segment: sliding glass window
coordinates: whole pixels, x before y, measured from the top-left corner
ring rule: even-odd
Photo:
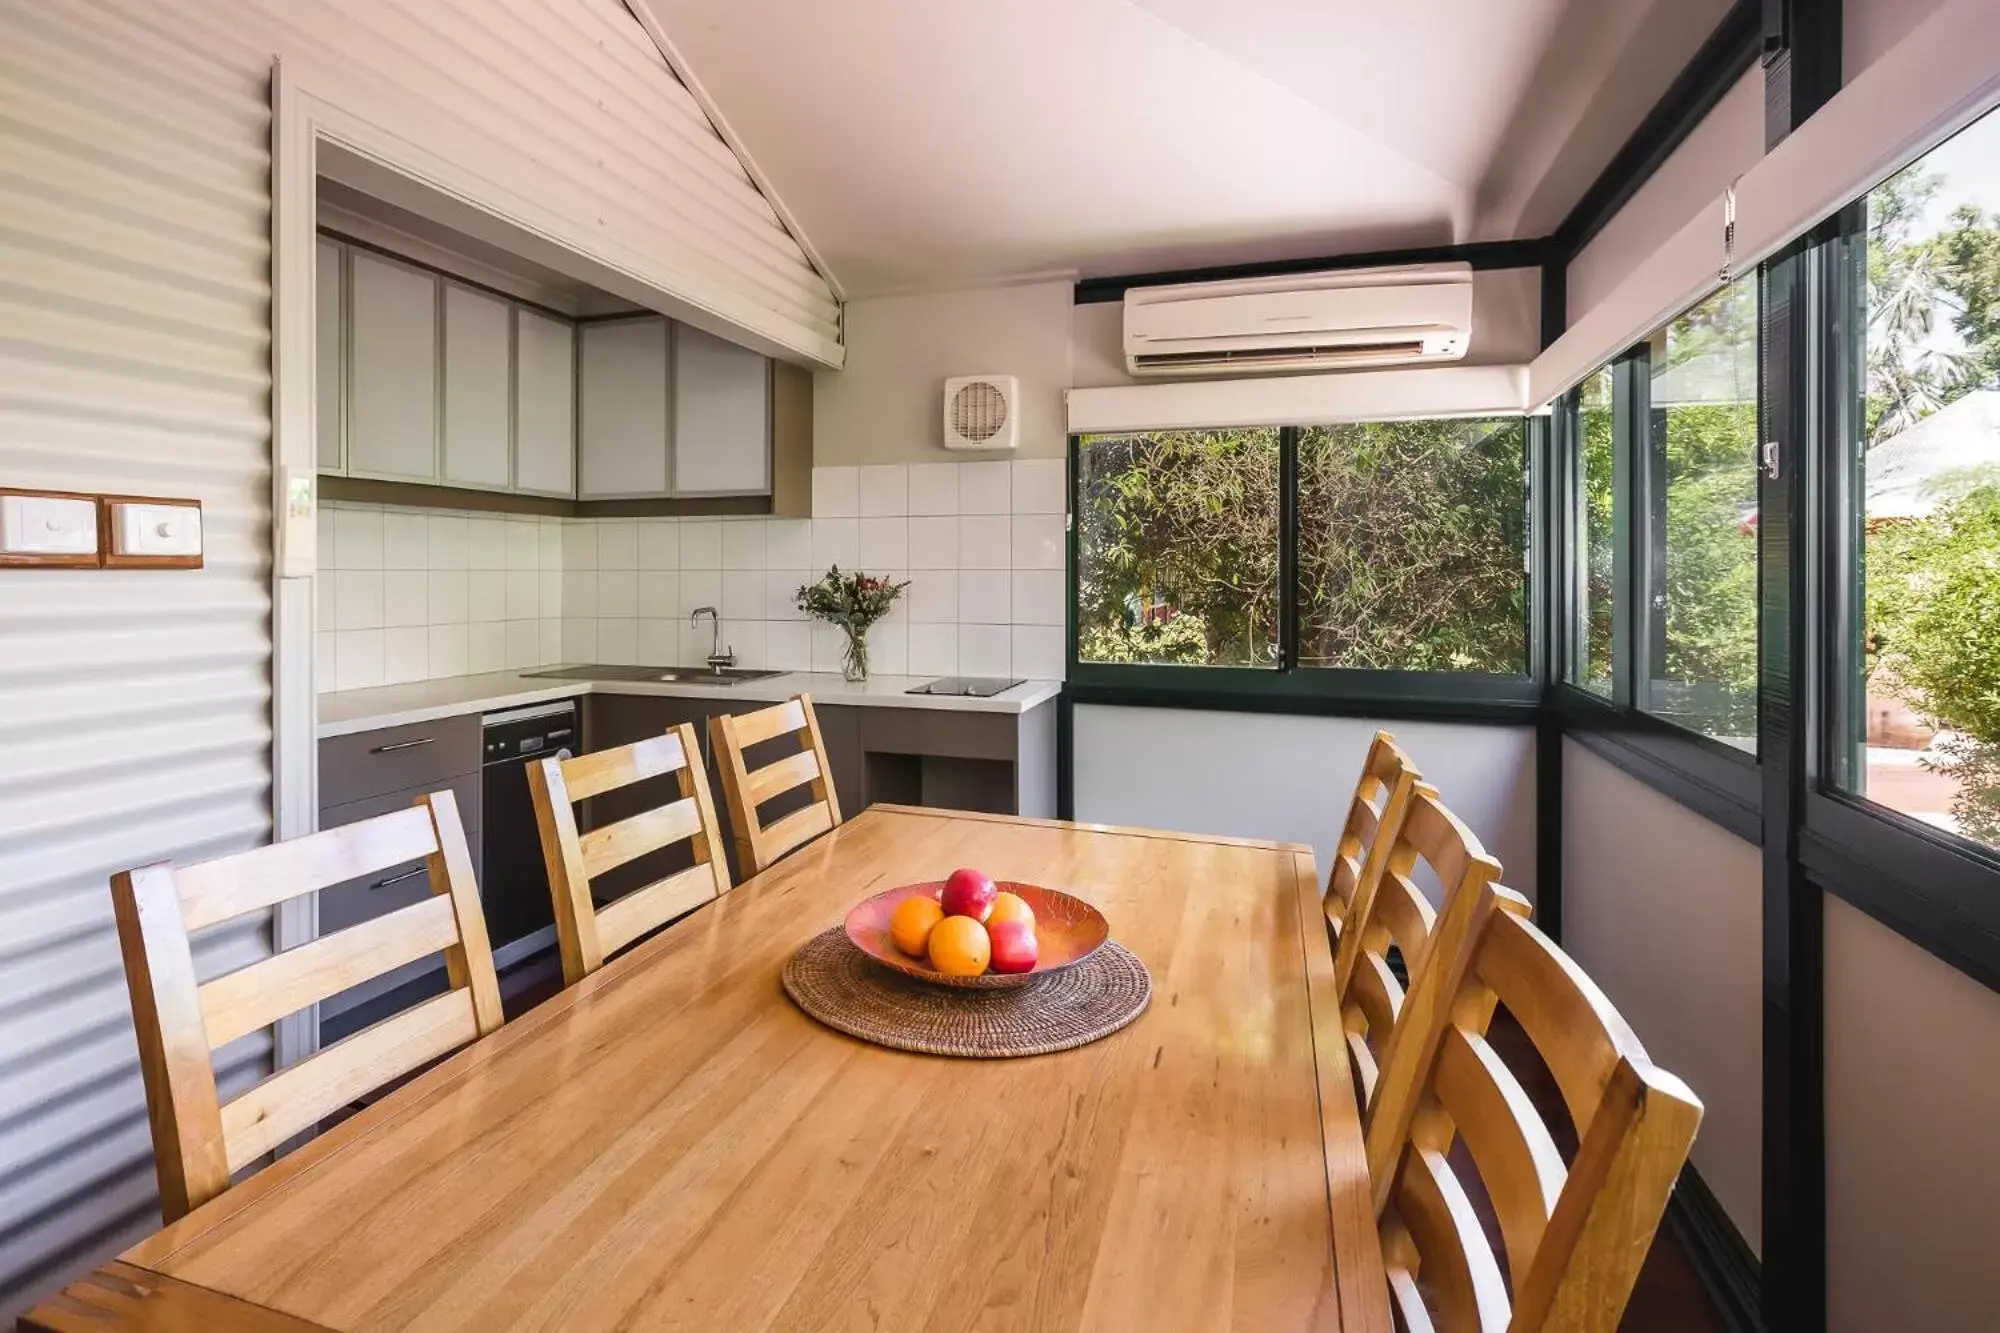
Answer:
[[[1935,828],[2000,848],[2000,167],[2000,113],[1972,126],[1872,192],[1850,250],[1849,381],[1853,385],[1835,527],[1847,612],[1835,655],[1834,782],[1849,792]]]
[[[1614,372],[1609,366],[1598,369],[1578,388],[1572,436],[1574,443],[1574,512],[1570,526],[1576,555],[1573,565],[1573,616],[1568,680],[1586,690],[1608,699],[1614,695],[1613,676],[1615,609],[1623,563],[1618,557],[1616,541]]]

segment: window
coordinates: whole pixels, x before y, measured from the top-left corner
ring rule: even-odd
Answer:
[[[1609,699],[1614,692],[1612,671],[1617,562],[1615,543],[1613,370],[1606,366],[1589,377],[1579,388],[1574,430],[1576,469],[1574,532],[1578,550],[1575,568],[1573,643],[1570,679],[1583,688]]]
[[[1838,780],[1847,790],[1928,824],[2000,847],[2000,172],[2000,117],[1986,118],[1871,192],[1854,285],[1861,335],[1854,353],[1857,400],[1850,418],[1847,543],[1854,548],[1841,730]]]
[[[1303,427],[1193,430],[1081,436],[1076,439],[1075,650],[1078,665],[1238,668],[1209,678],[1228,688],[1325,693],[1334,668],[1375,672],[1477,674],[1526,678],[1528,658],[1528,421],[1518,416]],[[1266,674],[1262,683],[1241,675],[1242,668]]]
[[[1655,333],[1646,350],[1645,506],[1646,624],[1640,646],[1643,688],[1640,706],[1655,715],[1743,750],[1755,752],[1757,719],[1758,583],[1758,324],[1755,280],[1744,280],[1715,294]]]
[[[1076,649],[1079,661],[1207,666],[1272,667],[1279,661],[1280,431],[1266,428],[1082,437],[1077,444]]]
[[[1306,428],[1299,435],[1299,666],[1520,674],[1526,672],[1526,421],[1520,417],[1368,423]]]

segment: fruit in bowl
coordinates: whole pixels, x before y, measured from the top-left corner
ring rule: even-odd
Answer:
[[[1038,942],[1032,920],[1010,919],[991,923],[988,927],[990,966],[995,973],[1018,974],[1032,972],[1038,960]]]
[[[991,877],[983,872],[972,868],[961,868],[953,871],[944,883],[940,900],[946,916],[967,916],[984,924],[991,912],[998,893],[997,886]]]
[[[890,932],[896,947],[906,954],[920,958],[927,956],[928,941],[934,927],[944,919],[944,911],[937,900],[925,895],[917,895],[905,899],[899,903],[890,918]]]
[[[927,944],[927,957],[932,967],[945,976],[958,977],[978,977],[986,972],[991,961],[991,940],[985,926],[970,915],[945,916],[931,931]]]
[[[880,892],[851,908],[844,927],[849,938],[858,948],[889,968],[938,986],[987,989],[1019,986],[1083,960],[1104,943],[1110,933],[1104,917],[1086,901],[1057,890],[1013,882],[996,882],[987,874],[967,867],[954,875],[960,886],[955,894],[950,881],[910,884]]]

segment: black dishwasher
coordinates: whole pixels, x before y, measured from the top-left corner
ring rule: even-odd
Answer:
[[[526,772],[528,761],[561,751],[575,752],[581,749],[575,700],[525,707],[486,715],[482,720],[483,761],[481,894],[496,966],[505,968],[554,944],[553,909]]]

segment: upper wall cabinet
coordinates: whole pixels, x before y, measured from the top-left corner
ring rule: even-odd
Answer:
[[[762,495],[771,491],[771,362],[763,356],[678,322],[673,329],[675,387],[672,436],[672,486],[676,496]]]
[[[516,349],[514,399],[516,428],[515,489],[529,493],[563,497],[575,496],[575,421],[576,339],[573,325],[524,307],[516,310]]]
[[[669,493],[670,358],[669,322],[660,316],[589,322],[579,327],[578,374],[579,499],[662,497]]]
[[[444,334],[442,484],[489,490],[506,490],[512,485],[512,424],[510,385],[512,366],[512,313],[507,302],[483,292],[448,282],[443,285]]]
[[[439,406],[438,325],[438,280],[431,273],[356,250],[350,254],[350,323],[347,408],[347,473],[352,476],[401,481],[435,482],[438,476]]]

